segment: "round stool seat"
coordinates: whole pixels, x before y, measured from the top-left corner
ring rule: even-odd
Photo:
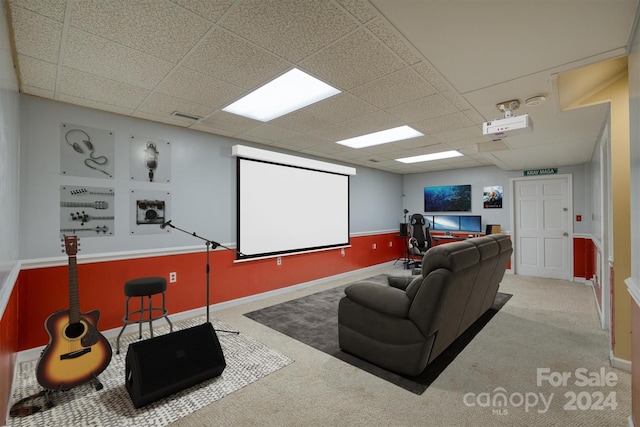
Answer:
[[[124,291],[125,296],[131,297],[152,295],[164,292],[167,288],[167,283],[165,277],[146,277],[135,279],[125,282]]]

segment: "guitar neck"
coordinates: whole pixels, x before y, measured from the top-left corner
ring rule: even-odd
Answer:
[[[69,255],[69,262],[68,270],[69,278],[69,319],[71,324],[79,323],[80,321],[79,297],[78,288],[77,263],[76,256]]]

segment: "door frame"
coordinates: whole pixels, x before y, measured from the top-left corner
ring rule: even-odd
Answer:
[[[518,266],[517,260],[518,252],[518,239],[516,225],[516,183],[526,181],[536,181],[554,179],[567,179],[567,192],[568,204],[567,208],[568,222],[568,235],[567,254],[568,260],[567,267],[569,271],[567,272],[568,280],[574,282],[574,276],[573,239],[574,232],[573,197],[573,189],[572,174],[550,174],[548,175],[542,175],[538,176],[510,178],[510,191],[512,195],[510,205],[510,214],[512,227],[513,257],[513,274],[518,274],[517,268]]]

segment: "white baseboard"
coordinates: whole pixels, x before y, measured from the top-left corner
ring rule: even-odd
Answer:
[[[631,361],[624,359],[616,358],[613,354],[613,352],[610,353],[610,358],[611,366],[615,368],[631,372]]]

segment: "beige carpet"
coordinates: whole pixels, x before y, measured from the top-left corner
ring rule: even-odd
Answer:
[[[599,327],[592,288],[579,283],[506,275],[499,291],[514,294],[509,302],[422,395],[416,395],[247,318],[242,314],[380,273],[407,274],[400,266],[369,269],[358,274],[278,296],[215,312],[215,317],[290,357],[296,362],[175,422],[172,426],[360,426],[627,426],[630,413],[630,373],[609,367],[608,333]],[[601,371],[616,378],[614,386],[581,386],[575,371],[596,375]],[[567,372],[571,375],[566,384],[553,387],[546,381],[537,386],[538,369],[548,369],[550,374]],[[502,394],[507,397],[506,405],[500,406]]]

